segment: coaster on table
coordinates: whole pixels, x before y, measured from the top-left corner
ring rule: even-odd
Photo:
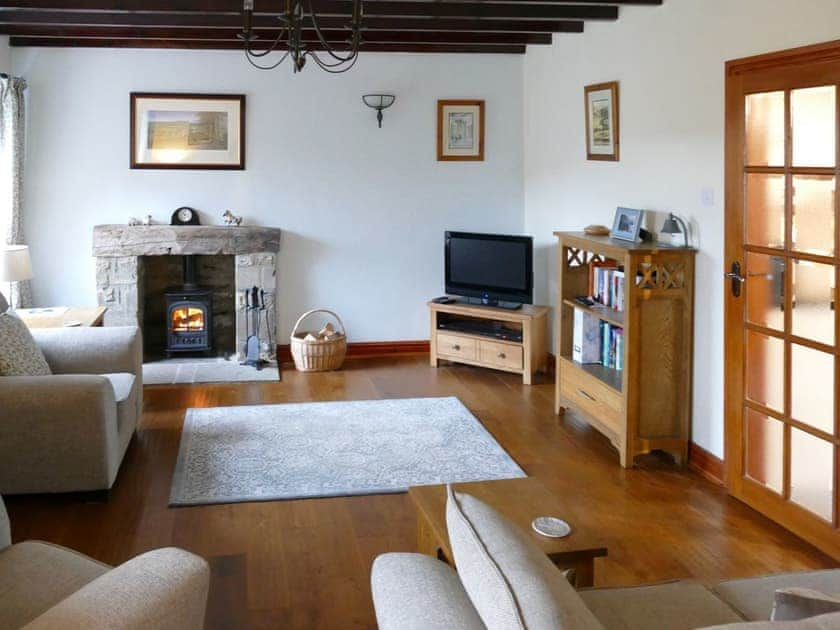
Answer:
[[[566,521],[554,517],[544,516],[535,518],[532,522],[532,528],[539,534],[553,538],[561,538],[571,534],[571,529],[569,525]]]
[[[78,320],[68,320],[63,322],[63,326],[66,327],[80,327],[82,324],[82,322]]]

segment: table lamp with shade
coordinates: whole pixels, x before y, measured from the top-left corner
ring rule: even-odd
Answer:
[[[14,309],[14,304],[12,292],[13,283],[20,282],[32,279],[33,275],[29,247],[25,245],[8,245],[0,248],[0,281],[9,282],[9,296],[10,306]]]

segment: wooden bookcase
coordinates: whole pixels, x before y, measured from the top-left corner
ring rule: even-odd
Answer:
[[[558,262],[555,411],[559,414],[570,405],[592,426],[608,437],[619,452],[622,467],[632,466],[636,456],[655,450],[669,451],[681,465],[686,463],[690,436],[692,384],[694,269],[695,249],[663,246],[651,243],[636,243],[572,232],[555,232],[558,242]],[[576,308],[624,330],[623,370],[612,369],[599,364],[581,364],[572,360],[573,322]],[[575,301],[575,297],[588,295],[590,266],[593,261],[613,261],[624,268],[624,311],[620,312],[608,307],[588,307]]]
[[[530,385],[534,374],[540,370],[545,371],[548,359],[548,320],[549,308],[545,306],[524,305],[519,309],[514,310],[461,303],[441,304],[429,302],[431,326],[430,339],[430,363],[437,368],[439,359],[522,374],[523,384]],[[521,334],[521,340],[500,339],[479,334],[442,329],[438,325],[449,318],[456,320],[471,320],[490,324]]]

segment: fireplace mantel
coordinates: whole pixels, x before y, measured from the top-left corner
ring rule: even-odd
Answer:
[[[100,257],[174,255],[240,255],[280,251],[281,229],[258,226],[174,226],[166,225],[134,226],[111,224],[95,226],[93,234],[93,256]]]
[[[93,255],[96,259],[96,273],[98,304],[107,307],[104,325],[143,325],[145,308],[144,281],[144,257],[197,255],[234,257],[234,288],[236,303],[236,340],[234,349],[238,351],[244,346],[248,331],[246,320],[250,315],[241,300],[245,292],[255,286],[265,291],[267,298],[274,300],[277,294],[276,275],[282,230],[276,228],[257,226],[173,226],[167,225],[133,226],[113,224],[95,226],[93,232]],[[270,324],[269,336],[276,339],[276,321]]]

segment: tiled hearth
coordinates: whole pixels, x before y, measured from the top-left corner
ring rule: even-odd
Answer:
[[[255,226],[235,227],[209,226],[146,226],[102,225],[94,227],[93,242],[93,254],[96,258],[97,291],[99,304],[108,307],[104,325],[143,325],[147,307],[150,314],[160,310],[147,305],[146,287],[151,284],[145,281],[146,268],[160,269],[160,265],[147,264],[148,257],[196,255],[206,257],[233,257],[234,328],[235,336],[234,344],[230,351],[241,352],[246,340],[246,313],[241,298],[247,289],[256,286],[264,290],[269,297],[276,296],[277,265],[281,233],[279,229]],[[269,331],[263,330],[263,335],[276,339],[276,316]],[[223,279],[205,276],[207,284],[213,285],[221,283]],[[273,343],[268,346],[263,358],[273,359]],[[215,265],[203,265],[212,273]]]

